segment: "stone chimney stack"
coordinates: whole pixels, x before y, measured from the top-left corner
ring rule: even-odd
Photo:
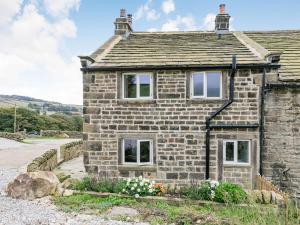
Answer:
[[[130,14],[128,14],[126,18],[126,11],[125,9],[121,9],[120,12],[120,17],[116,19],[114,23],[115,25],[115,35],[128,35],[131,31],[132,33],[132,15]]]
[[[230,15],[226,13],[225,12],[225,4],[220,4],[219,9],[219,13],[216,17],[215,22],[215,30],[217,34],[223,34],[229,32],[229,25]]]

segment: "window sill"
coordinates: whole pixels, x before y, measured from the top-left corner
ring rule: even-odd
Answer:
[[[223,162],[223,167],[245,167],[243,168],[247,167],[245,168],[250,168],[253,167],[249,164],[232,164],[228,163],[224,164]]]
[[[154,104],[156,103],[156,99],[118,99],[118,103],[121,104]]]
[[[118,168],[119,170],[124,171],[144,171],[155,172],[157,170],[155,165],[119,165]]]
[[[215,99],[199,98],[190,98],[192,99],[187,99],[187,103],[199,103],[197,104],[202,103],[200,104],[205,103],[203,104],[208,103],[224,103],[229,100],[225,99]]]

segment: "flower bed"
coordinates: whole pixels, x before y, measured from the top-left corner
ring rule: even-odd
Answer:
[[[159,196],[164,193],[165,193],[165,189],[163,185],[155,183],[155,181],[150,181],[150,179],[144,178],[141,176],[134,178],[128,178],[125,188],[122,191],[122,193],[134,196],[137,198],[141,196]]]

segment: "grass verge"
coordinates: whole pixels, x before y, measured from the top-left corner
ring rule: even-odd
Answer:
[[[54,203],[61,209],[66,212],[76,212],[100,215],[105,216],[105,212],[114,206],[126,206],[137,209],[140,213],[139,220],[153,224],[169,224],[173,223],[186,225],[191,224],[226,224],[257,225],[266,224],[279,225],[284,224],[284,209],[279,209],[273,206],[251,205],[247,207],[240,207],[233,205],[216,206],[209,204],[202,206],[188,204],[184,204],[177,206],[171,205],[162,201],[150,201],[146,202],[135,199],[119,197],[111,197],[113,196],[102,198],[96,197],[86,194],[81,194],[68,197],[57,197],[53,199]],[[289,215],[289,224],[299,224],[299,212],[294,210],[291,208]]]

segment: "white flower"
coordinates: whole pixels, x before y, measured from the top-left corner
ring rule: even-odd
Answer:
[[[217,181],[212,180],[211,182],[210,180],[210,184],[211,188],[216,188],[219,184],[219,182]]]
[[[136,183],[132,186],[137,187],[137,183]]]
[[[154,185],[155,183],[155,181],[152,181],[151,184]]]
[[[134,190],[134,187],[131,187],[131,190]]]
[[[123,189],[122,192],[125,192],[127,190]]]
[[[137,191],[138,192],[142,191],[138,188]]]
[[[139,176],[139,180],[142,181],[143,179],[143,177],[141,176]]]
[[[127,183],[130,183],[131,182],[131,178],[128,178],[127,181]]]
[[[214,199],[215,195],[215,193],[212,189],[211,194],[211,198]]]
[[[150,188],[149,191],[149,193],[152,193],[153,191],[154,190]]]
[[[140,182],[140,186],[144,186],[144,182]]]
[[[135,194],[135,198],[139,198],[139,194]]]

